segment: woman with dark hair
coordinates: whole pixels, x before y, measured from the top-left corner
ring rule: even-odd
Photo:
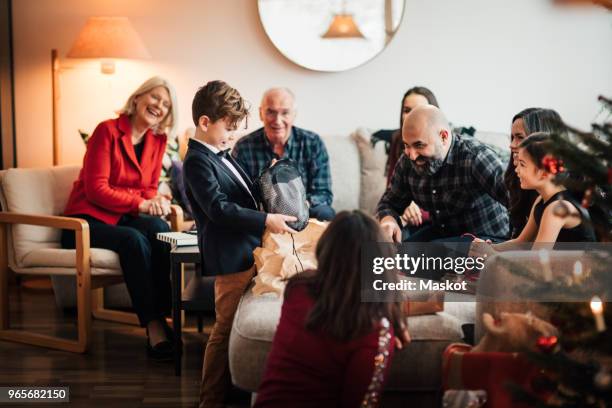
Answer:
[[[518,164],[518,149],[522,141],[526,139],[530,134],[537,132],[548,132],[552,133],[563,131],[563,125],[560,115],[555,111],[551,109],[535,108],[527,108],[515,115],[512,120],[511,140],[510,147],[512,155],[504,175],[504,181],[509,196],[508,206],[511,234],[511,238],[516,238],[526,225],[533,203],[538,194],[533,190],[527,190],[521,189],[519,180],[516,173],[516,167]]]
[[[376,245],[366,248],[385,258],[394,256],[392,245],[382,244],[385,240],[377,221],[360,211],[343,211],[336,216],[321,237],[316,248],[318,270],[306,272],[291,279],[286,286],[280,320],[267,361],[263,380],[258,391],[255,407],[277,407],[300,406],[340,407],[377,406],[382,388],[395,347],[401,348],[402,341],[392,340],[394,334],[401,337],[403,342],[408,342],[409,338],[400,302],[362,302],[361,256],[367,245]],[[394,271],[386,270],[380,278],[392,282]]]

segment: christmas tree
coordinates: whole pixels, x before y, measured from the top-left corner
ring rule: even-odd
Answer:
[[[599,100],[603,106],[600,114],[605,116],[603,123],[593,123],[591,132],[582,132],[570,126],[563,125],[568,131],[550,135],[553,140],[551,152],[552,156],[546,163],[548,169],[554,173],[559,173],[558,182],[564,185],[571,191],[582,193],[583,197],[582,205],[587,209],[591,218],[591,222],[597,233],[599,240],[608,242],[612,240],[612,123],[609,119],[612,114],[612,101],[600,95]],[[563,215],[563,208],[559,208],[559,215]],[[562,177],[569,173],[572,177]]]
[[[529,353],[528,358],[541,369],[541,375],[534,380],[532,386],[533,392],[512,384],[508,385],[516,401],[535,407],[612,407],[612,309],[604,302],[612,297],[612,287],[608,284],[601,287],[601,282],[609,282],[611,260],[608,254],[590,253],[593,267],[585,274],[575,275],[565,280],[545,281],[533,276],[530,271],[510,261],[509,268],[516,274],[528,279],[530,284],[518,289],[531,299],[545,293],[554,295],[562,292],[569,302],[543,304],[549,308],[551,321],[559,330],[559,337],[540,338],[537,345],[542,353]],[[601,241],[612,242],[612,121],[612,100],[600,96],[603,119],[600,123],[593,123],[591,132],[584,132],[566,125],[566,131],[551,135],[554,142],[550,152],[544,163],[550,172],[558,175],[556,181],[574,192],[583,193],[582,206],[588,209],[591,223],[596,230]],[[567,216],[567,212],[562,206],[558,210],[558,215]],[[568,174],[580,175],[578,177],[564,177]],[[584,298],[590,298],[591,302],[585,302]]]

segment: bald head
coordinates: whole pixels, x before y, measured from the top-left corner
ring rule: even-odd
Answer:
[[[272,101],[273,102],[279,99],[286,100],[290,103],[292,108],[295,108],[295,96],[292,91],[288,88],[284,87],[275,87],[269,89],[265,91],[262,97],[261,106],[268,104]]]
[[[446,129],[450,134],[450,126],[448,121],[440,109],[432,105],[422,105],[414,108],[411,112],[406,115],[404,122],[403,129],[408,127],[411,130],[425,131],[429,130],[437,133],[441,129]]]
[[[405,117],[402,130],[402,138],[404,146],[404,152],[413,163],[416,169],[424,172],[433,173],[440,167],[449,150],[452,139],[452,133],[447,119],[440,109],[432,105],[417,106]]]

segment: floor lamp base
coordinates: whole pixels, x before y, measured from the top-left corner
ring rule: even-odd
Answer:
[[[51,52],[52,87],[52,139],[53,161],[53,165],[56,166],[60,164],[60,157],[61,145],[59,135],[59,97],[60,99],[59,90],[59,58],[57,49],[52,49]]]

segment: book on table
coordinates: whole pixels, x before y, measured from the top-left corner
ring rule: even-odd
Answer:
[[[167,232],[163,233],[157,233],[157,239],[164,242],[171,244],[173,248],[185,246],[193,246],[198,244],[197,238],[196,234],[181,232]]]

